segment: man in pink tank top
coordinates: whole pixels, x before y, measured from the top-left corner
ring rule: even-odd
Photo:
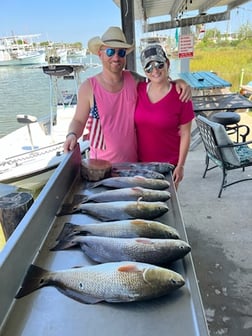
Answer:
[[[100,37],[95,37],[88,41],[89,52],[99,56],[102,64],[102,71],[93,77],[86,80],[81,84],[78,94],[78,101],[75,114],[69,126],[69,132],[66,137],[64,145],[64,151],[67,152],[75,147],[78,139],[82,136],[85,128],[89,132],[90,148],[90,158],[103,159],[112,163],[123,162],[138,162],[137,151],[136,136],[134,122],[134,114],[137,97],[137,83],[146,79],[136,73],[125,70],[126,60],[126,56],[134,49],[133,45],[127,43],[125,36],[119,27],[111,27]],[[181,92],[180,98],[182,101],[187,100],[191,97],[191,88],[182,80],[177,80],[176,83],[177,90]]]

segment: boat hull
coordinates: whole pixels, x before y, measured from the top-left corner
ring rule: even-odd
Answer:
[[[30,55],[16,56],[18,57],[8,59],[6,60],[0,58],[0,66],[18,66],[29,65],[40,64],[45,63],[45,53],[43,52],[40,52]]]
[[[76,64],[64,64],[42,65],[38,67],[50,78],[50,86],[52,89],[50,104],[50,114],[42,118],[38,119],[36,117],[28,115],[17,115],[17,121],[23,126],[0,139],[1,156],[0,163],[0,183],[16,184],[21,182],[25,189],[31,184],[38,184],[42,180],[42,186],[49,178],[44,179],[43,174],[52,172],[62,161],[66,154],[63,153],[63,146],[69,125],[74,115],[77,102],[77,89],[80,84],[80,79],[79,74],[86,68],[81,64]],[[68,90],[58,92],[58,81],[62,81],[59,84],[63,84],[67,76],[67,84],[71,80],[74,88],[73,92]],[[79,142],[81,153],[84,157],[89,148],[89,141],[83,141],[80,137]],[[56,109],[54,105],[56,98],[58,103]]]

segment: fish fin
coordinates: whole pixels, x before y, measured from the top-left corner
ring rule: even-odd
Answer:
[[[97,263],[102,263],[111,262],[111,259],[106,259],[101,256],[97,255],[93,253],[90,253],[85,250],[84,253],[85,251],[85,253],[89,258]]]
[[[57,238],[55,239],[58,240],[63,240],[74,235],[76,235],[80,233],[80,226],[78,225],[73,224],[68,222],[66,222],[61,232]]]
[[[102,298],[94,297],[84,293],[79,293],[75,291],[65,287],[64,288],[58,287],[56,288],[63,294],[81,303],[92,304],[98,303],[104,301],[104,299]]]
[[[139,179],[146,179],[146,177],[142,175],[134,175],[134,178]]]
[[[132,224],[137,225],[141,225],[145,223],[148,224],[148,221],[144,220],[145,219],[141,219],[137,218],[139,219],[133,219],[131,222]]]
[[[91,216],[102,222],[106,222],[111,220],[112,219],[108,216],[100,214],[101,215],[97,214],[92,214]],[[86,235],[89,235],[89,233],[90,232],[86,231]],[[85,213],[85,210],[82,210],[82,213]]]
[[[140,271],[136,264],[125,264],[127,265],[120,266],[118,267],[118,271],[121,272],[135,272]]]
[[[79,241],[70,238],[65,240],[60,240],[54,247],[49,250],[51,251],[55,251],[68,249],[80,244],[77,242]]]
[[[142,193],[143,188],[138,186],[133,187],[131,188],[132,190],[141,191]]]
[[[144,176],[136,175],[133,177],[140,180],[146,180],[146,178]]]
[[[15,297],[16,298],[20,298],[27,295],[40,288],[49,284],[45,281],[44,280],[44,276],[49,272],[44,269],[32,264],[31,264],[24,279],[20,289],[19,290]]]
[[[153,244],[152,240],[147,238],[137,238],[134,240],[138,243],[147,244]]]
[[[56,216],[61,216],[74,213],[79,212],[81,212],[81,209],[77,206],[76,206],[71,203],[66,203],[62,205],[61,209],[57,212]]]
[[[105,258],[105,255],[100,254],[102,255],[97,254],[97,250],[96,252],[92,247],[89,247],[87,243],[83,243],[85,244],[81,244],[81,248],[83,251],[89,258],[98,263],[103,263],[111,261]]]
[[[72,269],[84,268],[83,267],[85,266],[77,265],[75,266],[73,266]]]

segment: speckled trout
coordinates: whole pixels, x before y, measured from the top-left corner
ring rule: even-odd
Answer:
[[[34,265],[31,265],[25,278],[21,288],[16,295],[17,299],[29,294],[36,290],[45,286],[54,286],[62,293],[67,296],[82,303],[94,304],[104,301],[111,303],[139,301],[161,297],[181,287],[185,284],[184,278],[178,273],[168,269],[144,263],[130,262],[117,262],[115,263],[109,263],[56,271],[48,271]]]
[[[167,162],[137,162],[135,163],[119,163],[113,164],[113,168],[118,169],[145,169],[154,171],[158,172],[162,174],[168,173],[174,169],[174,165]]]
[[[85,235],[110,237],[131,238],[141,237],[152,238],[157,238],[162,239],[166,238],[175,239],[179,239],[180,237],[178,231],[174,228],[165,224],[155,221],[139,219],[135,219],[131,220],[127,220],[104,222],[93,223],[78,225],[70,223],[65,223],[63,228],[57,240],[64,240],[72,236],[77,235]]]
[[[52,250],[54,251],[67,249],[78,244],[85,254],[95,261],[101,263],[106,262],[127,261],[133,261],[149,263],[157,265],[165,265],[182,258],[191,251],[190,245],[185,241],[178,239],[160,239],[138,238],[117,238],[94,236],[73,236],[67,241],[60,241]]]
[[[85,214],[90,215],[102,221],[122,220],[129,219],[134,219],[138,218],[147,219],[153,219],[158,217],[166,213],[169,209],[165,202],[156,202],[134,201],[115,201],[117,202],[94,203],[86,203],[78,205],[72,209],[72,204],[70,207],[65,204],[58,213],[57,215],[64,215],[72,213],[80,212]]]
[[[147,178],[160,179],[165,179],[165,176],[162,174],[153,170],[143,169],[132,168],[130,169],[125,169],[113,168],[112,171],[112,177],[123,176],[142,176]]]
[[[140,187],[149,189],[162,190],[169,188],[170,184],[168,180],[160,179],[146,178],[142,176],[135,176],[131,177],[123,176],[121,177],[112,177],[101,180],[97,182],[91,183],[88,184],[88,187],[93,188],[100,186],[115,188],[123,188]]]

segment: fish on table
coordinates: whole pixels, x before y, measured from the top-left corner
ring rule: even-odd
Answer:
[[[89,195],[75,195],[73,199],[72,205],[74,206],[78,204],[89,202],[101,202],[122,201],[136,201],[138,200],[150,202],[157,201],[161,201],[165,202],[171,198],[171,193],[167,190],[158,190],[148,189],[140,187],[134,187],[130,188],[124,188],[108,190],[103,191],[99,192]]]
[[[142,176],[147,178],[158,179],[165,179],[165,178],[164,174],[162,174],[156,171],[147,169],[139,169],[135,168],[127,169],[128,168],[122,169],[116,168],[112,168],[112,174],[111,172],[112,177],[128,176]]]
[[[114,188],[121,188],[140,187],[150,189],[158,190],[162,190],[166,189],[170,187],[170,184],[168,180],[162,179],[146,178],[142,176],[123,176],[121,177],[109,177],[93,183],[90,182],[88,185],[90,188],[94,188],[100,186]]]
[[[157,238],[162,239],[166,238],[175,239],[179,239],[180,237],[178,231],[174,228],[165,224],[155,221],[140,219],[134,219],[132,220],[127,220],[104,222],[92,223],[79,225],[70,223],[65,223],[63,228],[57,240],[64,240],[76,235],[85,235],[110,237],[131,238],[141,237],[152,238]]]
[[[126,261],[126,262],[107,263],[63,270],[53,271],[46,270],[35,265],[31,265],[24,280],[20,289],[15,297],[19,299],[45,286],[54,286],[63,294],[82,303],[95,304],[104,301],[111,303],[128,302],[147,300],[164,296],[186,284],[184,278],[178,273],[168,269],[149,264]]]
[[[169,209],[168,205],[164,202],[127,201],[117,201],[113,202],[93,203],[86,203],[78,205],[74,207],[63,204],[61,208],[57,214],[59,216],[70,214],[78,212],[90,215],[102,221],[120,220],[141,218],[144,219],[154,219],[166,213]]]
[[[134,261],[148,263],[156,265],[165,265],[182,258],[192,250],[189,244],[183,240],[177,239],[165,239],[139,238],[116,238],[96,236],[73,236],[66,240],[60,240],[55,247],[51,249],[53,251],[64,250],[74,246],[79,245],[84,253],[90,258],[96,262],[100,263],[124,261]]]
[[[116,163],[112,165],[112,168],[119,169],[145,169],[154,171],[158,172],[162,174],[166,174],[170,172],[174,169],[175,166],[173,164],[166,162],[143,162],[129,163],[125,162],[123,163]]]

